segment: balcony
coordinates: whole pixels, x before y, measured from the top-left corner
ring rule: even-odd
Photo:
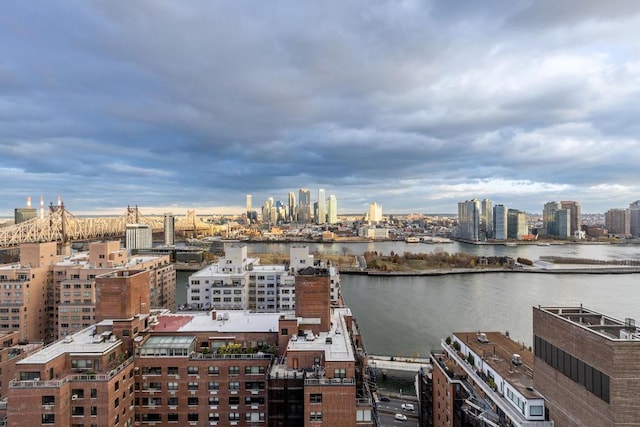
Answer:
[[[355,385],[356,383],[354,378],[318,378],[320,379],[312,378],[305,378],[305,385],[325,385],[329,386],[340,385]]]

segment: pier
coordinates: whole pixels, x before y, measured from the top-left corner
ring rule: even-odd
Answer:
[[[431,365],[429,359],[388,356],[376,355],[368,355],[368,367],[380,369],[384,371],[389,370],[417,372],[421,368],[426,368]]]

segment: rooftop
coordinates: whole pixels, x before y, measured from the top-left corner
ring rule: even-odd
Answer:
[[[540,396],[533,388],[533,370],[534,356],[532,352],[525,348],[523,344],[513,341],[510,337],[499,332],[486,332],[485,334],[488,342],[479,342],[477,332],[457,332],[453,334],[463,342],[489,366],[493,369],[523,395],[525,398],[530,399],[540,398]],[[513,355],[518,355],[520,360],[521,364],[517,365],[512,362]]]
[[[610,340],[640,340],[640,328],[636,327],[635,323],[635,319],[628,318],[623,321],[613,318],[592,310],[579,306],[581,307],[537,307],[538,309],[551,314],[582,328],[589,330]]]
[[[228,311],[215,311],[216,315],[215,320],[212,316],[212,312],[200,312],[185,314],[168,314],[162,315],[157,318],[158,323],[153,328],[153,332],[218,332],[222,333],[245,332],[278,332],[278,321],[282,313],[255,313],[242,310],[230,310]]]
[[[121,345],[121,340],[115,339],[115,336],[108,334],[95,335],[96,326],[90,326],[51,344],[43,348],[39,351],[18,362],[18,364],[39,364],[46,363],[66,353],[71,355],[86,356],[98,356],[107,353],[117,346]],[[107,338],[107,335],[112,338]]]

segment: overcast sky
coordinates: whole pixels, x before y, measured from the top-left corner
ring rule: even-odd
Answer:
[[[547,200],[577,200],[585,213],[595,213],[627,206],[640,196],[640,1],[565,0],[443,1],[182,1],[168,0],[40,1],[4,2],[0,17],[0,216],[11,216],[30,194],[36,208],[41,194],[47,205],[60,194],[72,213],[123,212],[127,205],[140,205],[145,213],[194,209],[199,213],[243,212],[246,194],[253,194],[254,206],[260,206],[268,196],[285,201],[288,192],[308,187],[315,202],[318,187],[338,197],[339,213],[364,212],[371,201],[381,203],[385,212],[456,213],[459,200],[488,198],[509,207],[539,213]]]

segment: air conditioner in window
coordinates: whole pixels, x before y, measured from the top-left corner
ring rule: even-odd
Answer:
[[[78,395],[77,394],[73,394],[71,397],[71,400],[76,400],[78,399]]]

